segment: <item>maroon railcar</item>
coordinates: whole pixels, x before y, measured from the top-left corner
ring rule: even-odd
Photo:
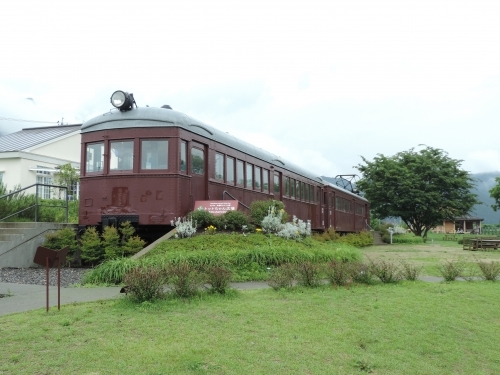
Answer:
[[[132,103],[92,119],[82,125],[82,134],[79,225],[83,227],[117,225],[121,222],[130,221],[141,231],[164,232],[174,218],[186,216],[194,207],[195,201],[234,199],[238,200],[240,209],[246,210],[253,200],[277,199],[284,202],[287,212],[303,220],[310,220],[312,229],[321,230],[333,227],[340,232],[357,232],[365,229],[369,218],[369,204],[367,200],[346,190],[328,183],[304,169],[294,165],[271,153],[263,150],[174,110],[167,106],[160,108],[133,108]],[[127,103],[127,93],[117,92],[124,94],[122,102]]]

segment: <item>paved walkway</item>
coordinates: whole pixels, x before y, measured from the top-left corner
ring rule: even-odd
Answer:
[[[14,313],[46,308],[46,287],[39,285],[20,284],[0,282],[0,294],[8,296],[0,299],[0,316]],[[120,293],[121,287],[98,287],[94,288],[61,288],[61,305],[73,303],[88,302],[106,299],[119,298],[124,295]],[[242,283],[232,283],[231,287],[242,290],[269,288],[268,282],[244,282]],[[50,309],[57,308],[57,287],[49,286],[49,303]],[[425,276],[419,279],[428,282],[439,282],[443,280],[442,278]]]
[[[46,309],[46,286],[10,283],[0,282],[0,294],[7,297],[0,298],[0,316],[18,312],[23,312],[42,308]],[[61,305],[77,302],[85,302],[116,298],[123,296],[120,292],[121,287],[98,287],[94,288],[61,288],[60,295]],[[234,283],[230,285],[237,289],[244,290],[262,288],[269,288],[267,282],[248,282],[244,283]],[[49,305],[50,309],[57,308],[58,298],[57,287],[49,286]]]

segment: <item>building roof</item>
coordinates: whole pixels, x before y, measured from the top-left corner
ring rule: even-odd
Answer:
[[[484,221],[484,218],[477,217],[471,216],[466,215],[466,216],[459,217],[455,217],[454,220],[457,221]]]
[[[0,152],[21,151],[39,145],[80,130],[82,124],[78,124],[74,125],[65,125],[45,127],[27,128],[17,132],[1,136],[0,137]]]

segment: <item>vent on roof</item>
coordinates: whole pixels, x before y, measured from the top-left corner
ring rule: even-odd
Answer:
[[[172,107],[169,105],[164,105],[160,108],[168,109],[172,110]]]

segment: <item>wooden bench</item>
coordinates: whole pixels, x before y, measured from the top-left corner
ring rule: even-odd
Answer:
[[[468,239],[464,238],[463,243],[463,249],[470,250],[497,250],[500,246],[500,238],[472,238]]]

